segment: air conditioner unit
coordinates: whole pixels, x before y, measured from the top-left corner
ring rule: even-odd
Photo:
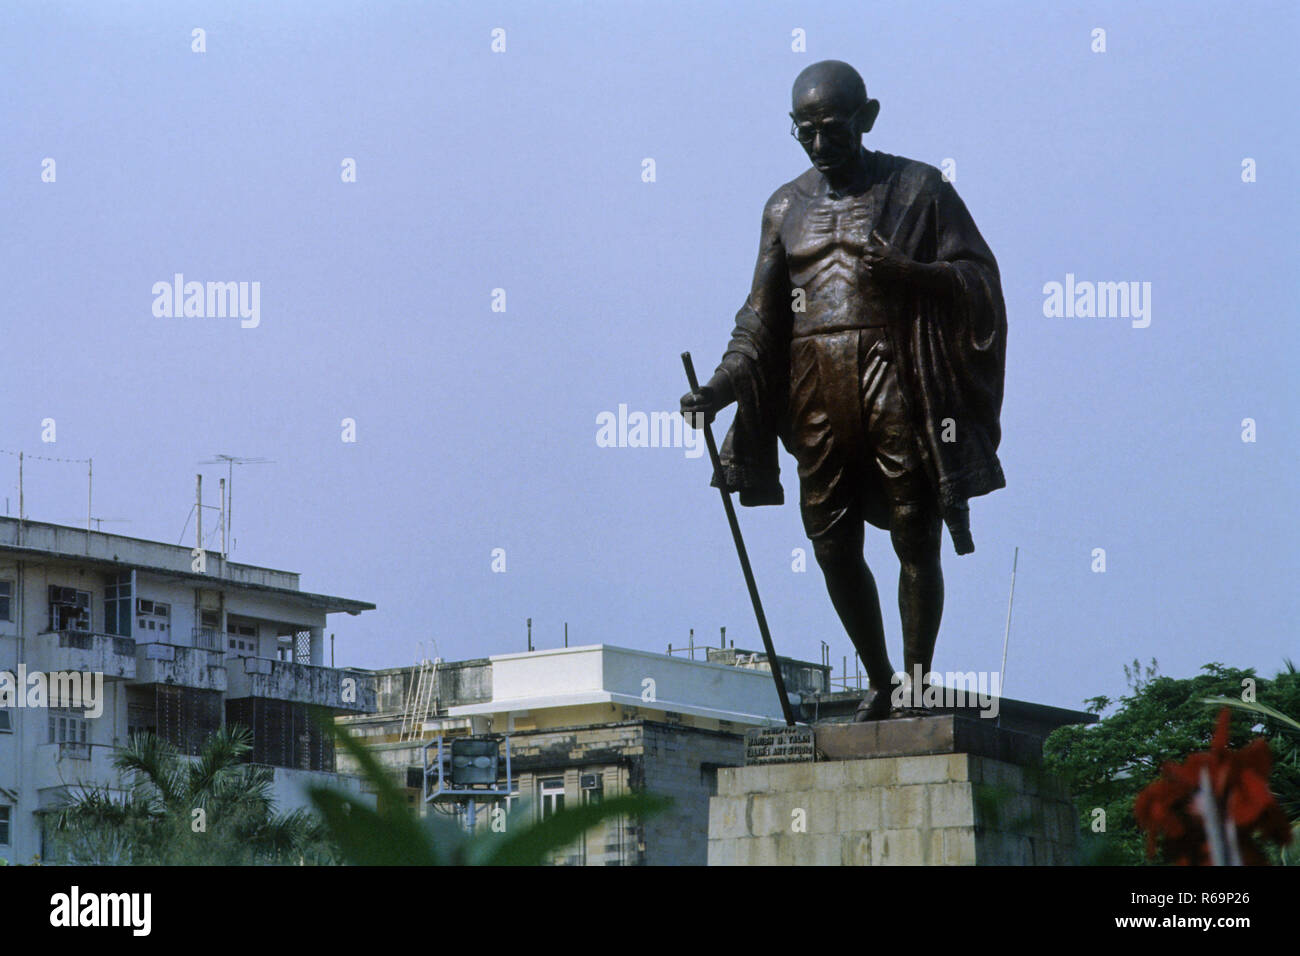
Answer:
[[[50,603],[75,607],[79,605],[77,591],[75,588],[71,588],[56,586],[49,586],[49,597]]]
[[[592,773],[593,774],[584,774],[580,775],[580,790],[600,790],[600,775]]]

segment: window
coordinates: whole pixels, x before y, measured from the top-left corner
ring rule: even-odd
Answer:
[[[227,632],[229,643],[229,648],[238,652],[248,654],[256,654],[258,649],[257,644],[257,630],[256,625],[238,623],[227,621]]]
[[[12,598],[13,582],[8,580],[0,580],[0,621],[12,621]]]
[[[141,598],[137,602],[136,614],[139,627],[142,637],[146,631],[160,632],[165,635],[169,631],[170,611],[171,605]]]
[[[89,720],[76,711],[51,710],[48,715],[49,743],[89,743],[88,734]]]
[[[105,589],[105,621],[104,625],[106,633],[126,637],[131,636],[131,573],[125,573],[113,577]]]
[[[589,805],[601,804],[604,795],[603,774],[596,774],[582,774],[580,780],[584,804]]]
[[[10,830],[11,828],[11,808],[7,806],[0,806],[0,846],[6,846],[10,844],[11,840]]]
[[[564,806],[564,782],[562,776],[553,778],[546,778],[539,781],[539,797],[542,819],[545,819],[563,810]]]
[[[66,587],[50,586],[48,590],[49,608],[49,629],[53,631],[83,631],[87,632],[91,630],[91,596],[89,592]]]

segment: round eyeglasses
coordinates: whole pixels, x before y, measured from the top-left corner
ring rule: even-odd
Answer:
[[[826,138],[838,142],[846,142],[852,139],[853,131],[853,123],[862,108],[861,106],[846,120],[837,120],[818,125],[809,123],[801,124],[794,119],[794,113],[790,113],[792,122],[790,133],[799,143],[806,145],[812,143],[819,133]]]

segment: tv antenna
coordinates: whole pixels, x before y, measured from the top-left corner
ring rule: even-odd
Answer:
[[[199,462],[199,464],[226,464],[228,468],[228,478],[226,484],[225,519],[226,524],[225,528],[226,536],[232,551],[234,546],[234,541],[232,533],[233,469],[235,465],[261,464],[274,463],[272,460],[260,457],[242,457],[223,454],[217,454],[211,459]]]
[[[123,524],[132,523],[131,519],[122,519],[94,516],[88,518],[88,522],[93,523],[95,532],[102,531],[102,524],[106,522],[116,524]],[[62,519],[58,523],[71,525],[73,521],[66,519]]]

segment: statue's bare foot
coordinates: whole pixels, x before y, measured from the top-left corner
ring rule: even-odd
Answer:
[[[891,707],[890,694],[873,689],[869,689],[865,697],[858,707],[853,718],[853,722],[863,722],[881,719],[889,715]]]

